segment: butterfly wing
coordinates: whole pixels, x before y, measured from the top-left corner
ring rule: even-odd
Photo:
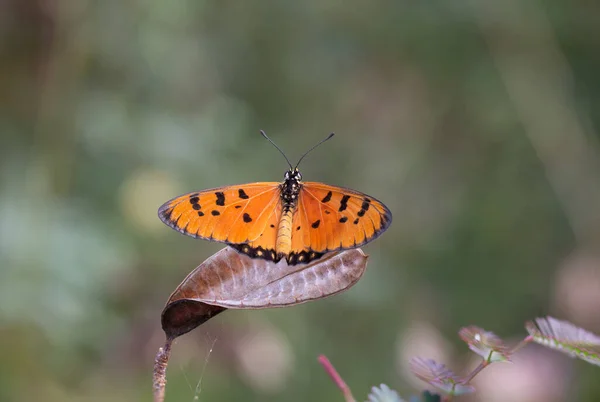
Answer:
[[[304,182],[300,192],[297,210],[293,218],[292,253],[311,252],[320,254],[330,251],[355,248],[374,240],[388,228],[392,220],[392,215],[390,211],[383,203],[368,195],[354,190],[313,182]]]
[[[282,218],[281,184],[273,182],[262,182],[216,188],[182,195],[171,200],[160,207],[158,213],[161,220],[170,227],[188,236],[226,243],[249,256],[275,260],[285,257],[290,265],[311,261],[330,251],[356,248],[373,240],[388,228],[392,219],[391,212],[384,204],[372,197],[354,190],[313,182],[303,183],[298,197],[297,206],[292,218],[291,249],[283,255],[276,250],[278,231]]]
[[[188,236],[232,244],[244,244],[251,243],[264,248],[274,249],[275,244],[277,227],[281,214],[280,188],[279,183],[271,182],[262,182],[216,188],[202,191],[184,194],[169,201],[160,207],[158,213],[160,219],[166,224],[176,230]]]

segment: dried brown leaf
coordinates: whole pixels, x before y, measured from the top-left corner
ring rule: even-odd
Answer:
[[[330,253],[310,263],[290,266],[283,260],[277,263],[260,259],[253,259],[230,248],[226,247],[212,256],[190,273],[171,295],[162,313],[162,326],[168,338],[172,339],[192,330],[214,316],[227,309],[258,309],[289,306],[323,298],[346,290],[358,281],[366,269],[367,257],[360,249],[355,249]]]

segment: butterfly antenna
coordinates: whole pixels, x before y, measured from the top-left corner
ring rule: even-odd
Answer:
[[[312,151],[319,146],[333,137],[335,135],[332,131],[326,138],[322,140],[302,155],[302,157],[301,157],[296,165],[296,169],[298,167],[301,162],[304,158],[306,156]]]
[[[291,164],[289,160],[283,151],[268,137],[264,131],[265,130],[260,130],[260,132],[263,136],[265,138],[283,155],[287,162],[291,170],[293,169]]]

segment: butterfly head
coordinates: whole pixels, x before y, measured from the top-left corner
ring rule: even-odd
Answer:
[[[299,182],[302,180],[302,176],[298,168],[293,168],[295,169],[290,169],[285,172],[284,178],[286,182],[293,182],[291,181]]]
[[[322,140],[302,155],[295,167],[293,167],[286,155],[266,134],[262,129],[261,132],[262,136],[270,142],[284,157],[290,168],[290,169],[285,172],[284,181],[280,186],[282,199],[284,203],[284,208],[291,208],[291,206],[295,205],[299,197],[302,186],[301,179],[302,181],[302,176],[298,169],[299,165],[304,158],[308,154],[317,147],[334,136],[334,133],[329,134],[326,138]]]

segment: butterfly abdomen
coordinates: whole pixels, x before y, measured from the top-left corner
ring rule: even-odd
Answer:
[[[286,256],[290,253],[291,249],[292,241],[291,243],[292,230],[293,214],[296,208],[296,205],[286,205],[283,209],[282,214],[277,233],[276,247],[275,247],[278,257]]]

